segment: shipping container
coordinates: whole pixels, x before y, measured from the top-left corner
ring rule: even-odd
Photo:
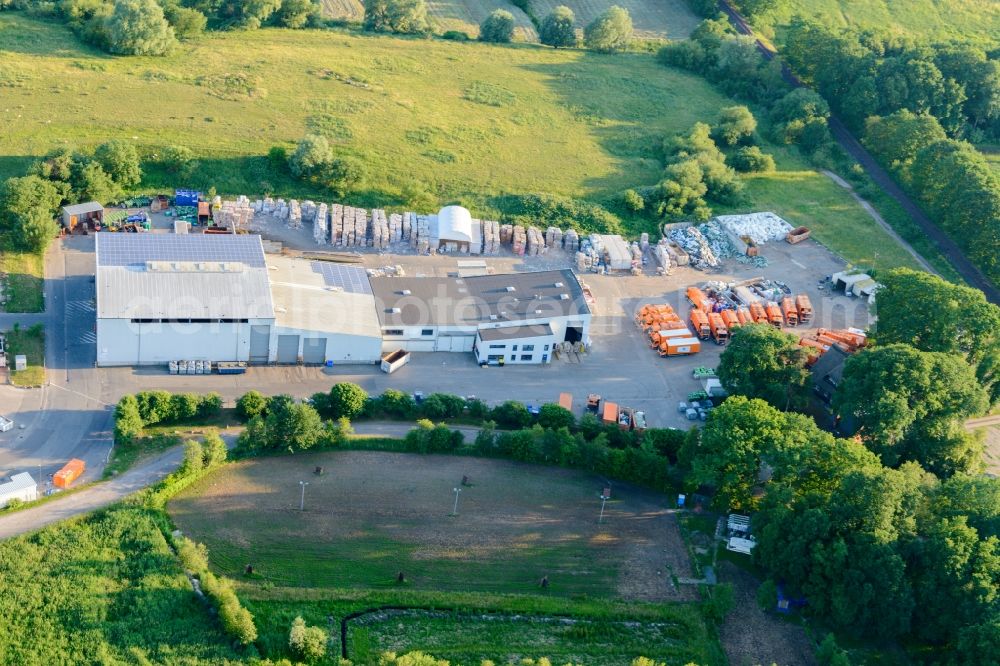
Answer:
[[[86,465],[84,461],[77,459],[72,459],[53,475],[53,484],[57,487],[66,489],[78,478],[84,473]]]
[[[390,374],[408,363],[410,359],[410,353],[404,350],[397,350],[386,354],[382,357],[380,367],[383,372]]]
[[[672,338],[664,342],[665,348],[661,348],[661,355],[665,356],[688,355],[700,352],[700,340],[694,336],[687,338]]]

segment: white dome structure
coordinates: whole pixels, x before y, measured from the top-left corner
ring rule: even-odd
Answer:
[[[438,239],[443,242],[471,243],[472,239],[472,222],[471,213],[464,207],[454,205],[441,208],[437,215]]]

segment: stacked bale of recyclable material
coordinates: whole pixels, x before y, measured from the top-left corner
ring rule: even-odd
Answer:
[[[512,251],[519,256],[523,256],[526,250],[527,244],[527,237],[525,228],[520,225],[515,225],[512,230]]]

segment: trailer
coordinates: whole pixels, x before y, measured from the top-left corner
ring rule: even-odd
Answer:
[[[381,362],[381,370],[389,375],[408,363],[410,359],[410,352],[403,350],[397,350],[383,355]]]
[[[633,429],[638,433],[643,433],[647,427],[647,421],[645,412],[637,410],[633,412]]]

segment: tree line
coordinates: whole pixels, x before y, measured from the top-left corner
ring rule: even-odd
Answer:
[[[771,577],[761,594],[771,606],[775,601],[775,583],[783,582],[787,597],[806,600],[808,612],[832,627],[869,638],[908,638],[938,647],[957,664],[987,664],[994,660],[1000,623],[1000,480],[982,475],[982,438],[964,430],[964,421],[1000,403],[1000,308],[987,302],[981,292],[904,268],[880,276],[879,318],[871,333],[874,344],[848,357],[831,403],[844,439],[819,429],[811,417],[790,410],[807,408],[811,381],[797,338],[760,324],[738,328],[717,368],[720,380],[733,395],[714,411],[704,427],[685,442],[677,457],[686,487],[711,489],[718,509],[752,512],[757,543],[753,558]]]
[[[973,144],[1000,141],[1000,49],[987,50],[977,45],[962,43],[939,44],[871,30],[835,29],[796,18],[788,27],[783,54],[795,72],[828,100],[836,111],[945,232],[951,236],[973,262],[994,282],[1000,282],[1000,258],[995,248],[1000,247],[1000,178]]]

